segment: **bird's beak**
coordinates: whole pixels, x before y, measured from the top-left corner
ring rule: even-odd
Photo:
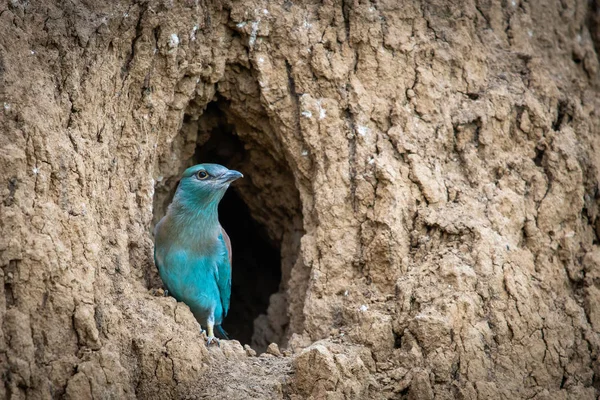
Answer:
[[[225,182],[231,182],[237,179],[242,178],[243,178],[243,174],[237,171],[233,170],[229,170],[219,178]]]

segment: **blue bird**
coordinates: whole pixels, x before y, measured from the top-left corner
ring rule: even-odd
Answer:
[[[198,322],[207,330],[208,340],[207,345],[214,341],[219,342],[214,336],[215,329],[222,337],[228,338],[221,325],[229,309],[231,291],[232,263],[232,256],[230,239],[220,224],[218,218],[218,205],[231,182],[244,176],[239,172],[217,164],[200,164],[188,168],[183,174],[176,192],[166,214],[156,226],[154,257],[160,276],[168,291],[172,296],[188,305]]]

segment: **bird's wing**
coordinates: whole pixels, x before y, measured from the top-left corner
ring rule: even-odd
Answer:
[[[229,260],[230,267],[232,264],[232,255],[231,242],[229,237],[221,225],[221,234],[224,242],[226,246]]]
[[[223,242],[228,253],[222,257],[218,264],[218,275],[217,284],[220,294],[224,317],[226,316],[229,309],[230,302],[232,269],[232,258],[231,243],[229,237],[223,228],[221,226],[221,239]]]

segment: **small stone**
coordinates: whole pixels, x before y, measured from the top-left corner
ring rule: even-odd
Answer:
[[[410,89],[408,89],[407,92],[407,97],[411,98],[415,97],[415,93],[414,90]]]
[[[277,344],[275,343],[271,343],[267,348],[266,352],[269,354],[279,357],[281,356],[281,353]]]
[[[250,357],[255,357],[257,354],[255,350],[251,348],[248,344],[245,344],[244,347],[245,350],[247,355]]]
[[[385,362],[380,362],[376,363],[377,369],[379,371],[386,371],[390,369],[391,367],[391,363],[389,362],[383,361]]]
[[[159,288],[155,289],[151,289],[150,291],[153,296],[161,297],[165,296],[165,292],[162,288]]]
[[[170,48],[174,48],[178,46],[180,42],[180,40],[177,34],[174,33],[170,35],[168,44]]]
[[[239,341],[235,340],[220,340],[220,347],[222,351],[226,358],[235,359],[241,359],[246,358],[247,354],[242,346]]]

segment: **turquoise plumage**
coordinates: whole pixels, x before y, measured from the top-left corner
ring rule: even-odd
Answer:
[[[187,304],[201,326],[207,328],[208,344],[218,340],[214,338],[214,329],[224,336],[221,325],[229,309],[231,290],[231,247],[229,238],[218,221],[218,205],[231,182],[243,176],[239,171],[230,170],[218,164],[200,164],[189,168],[183,173],[179,186],[165,216],[160,220],[155,229],[155,262],[162,280],[170,294],[178,300]]]

